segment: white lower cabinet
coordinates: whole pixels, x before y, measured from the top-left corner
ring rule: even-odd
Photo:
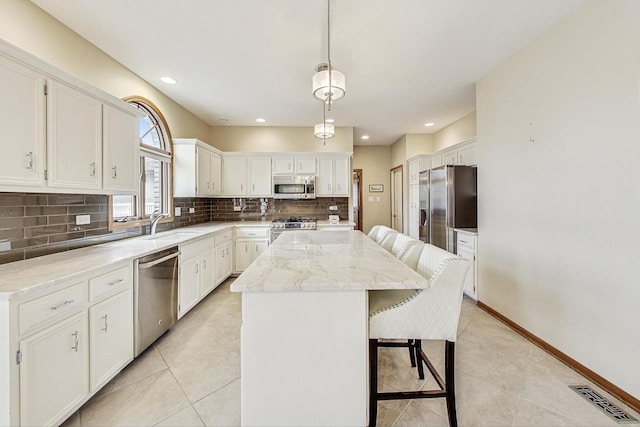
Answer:
[[[474,232],[468,232],[461,230],[456,230],[457,235],[456,248],[456,254],[459,256],[468,260],[470,264],[465,280],[464,293],[473,299],[477,301],[477,258],[476,254],[477,242],[477,234]]]
[[[270,239],[270,226],[260,227],[254,227],[236,227],[235,260],[235,265],[234,272],[239,273],[243,272],[269,245]]]
[[[215,283],[216,287],[232,274],[233,270],[233,233],[230,229],[226,231],[218,233],[214,235],[215,247],[214,259],[215,265],[214,269]]]
[[[12,408],[6,413],[0,413],[0,425],[40,426],[59,425],[74,412],[133,359],[133,271],[131,261],[56,286],[49,294],[17,298],[9,302],[9,313],[14,313],[1,328],[8,333],[0,333],[0,346],[12,355],[10,359],[0,358],[7,365],[0,367],[2,371],[9,372],[8,393],[0,393],[0,408]]]
[[[102,387],[133,359],[133,331],[132,327],[133,321],[133,294],[129,289],[92,306],[89,310],[90,338],[90,392],[96,392]]]
[[[214,269],[214,239],[212,235],[205,238],[185,244],[180,246],[181,255],[180,256],[179,267],[178,318],[181,318],[215,287],[214,280],[215,276]]]
[[[87,331],[87,312],[82,311],[39,332],[20,341],[22,360],[20,364],[20,426],[36,426],[55,425],[78,406],[88,394],[88,373],[89,337]]]

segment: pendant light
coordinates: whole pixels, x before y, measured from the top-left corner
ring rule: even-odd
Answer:
[[[326,118],[326,104],[323,104],[323,122],[315,125],[314,128],[314,133],[315,137],[323,139],[323,144],[326,145],[326,140],[334,137],[335,133],[335,129],[333,123],[327,123]]]
[[[345,78],[344,74],[332,68],[331,57],[330,19],[330,0],[327,0],[327,55],[327,63],[323,63],[316,66],[316,73],[313,77],[312,82],[313,94],[314,98],[318,99],[328,105],[329,112],[331,107],[333,101],[341,99],[346,94]]]

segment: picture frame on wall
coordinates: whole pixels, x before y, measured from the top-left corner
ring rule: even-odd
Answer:
[[[369,185],[369,192],[383,192],[384,190],[384,185],[382,184],[372,184],[374,185]]]

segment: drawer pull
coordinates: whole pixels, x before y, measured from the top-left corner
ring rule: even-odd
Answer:
[[[71,300],[67,300],[60,304],[59,305],[50,307],[51,312],[52,311],[55,311],[68,305],[73,303],[74,301],[72,298]]]
[[[461,239],[458,240],[462,243],[468,244],[469,242],[465,240]]]
[[[71,349],[77,352],[78,352],[79,346],[79,333],[80,332],[76,331],[72,334],[71,334],[74,338],[74,345]]]
[[[124,279],[123,278],[119,278],[119,279],[112,281],[108,283],[109,286],[113,286],[124,281]]]

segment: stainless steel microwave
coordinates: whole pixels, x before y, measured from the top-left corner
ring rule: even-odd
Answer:
[[[273,176],[273,199],[315,199],[316,197],[315,186],[316,176]]]

